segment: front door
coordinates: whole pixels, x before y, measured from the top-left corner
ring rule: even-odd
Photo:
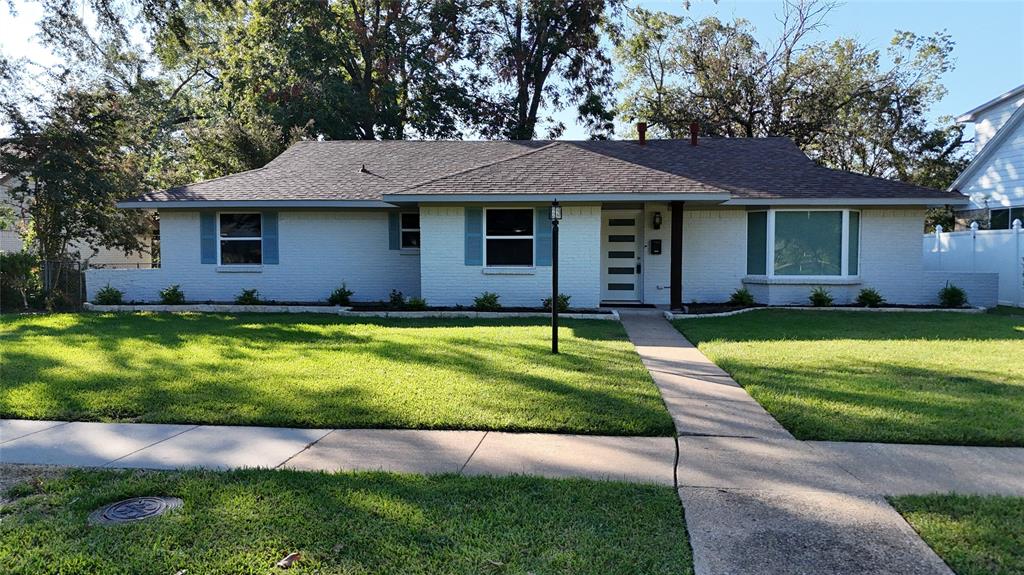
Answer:
[[[606,302],[628,302],[635,303],[641,301],[642,229],[641,210],[602,211],[602,300]]]

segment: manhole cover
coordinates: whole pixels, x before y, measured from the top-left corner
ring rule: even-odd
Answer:
[[[152,496],[145,496],[124,500],[110,504],[91,513],[89,519],[91,523],[104,524],[126,523],[143,520],[160,515],[172,509],[181,507],[183,503],[181,499],[172,497]]]

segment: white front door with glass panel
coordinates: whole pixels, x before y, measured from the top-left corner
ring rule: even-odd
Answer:
[[[642,228],[642,212],[638,210],[602,211],[602,300],[608,302],[641,302]]]

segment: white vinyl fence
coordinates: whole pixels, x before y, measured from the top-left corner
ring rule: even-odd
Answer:
[[[1014,220],[1012,230],[979,230],[975,222],[971,230],[956,232],[945,232],[938,225],[935,233],[923,235],[924,270],[936,271],[981,272],[997,272],[999,276],[999,287],[998,300],[1001,305],[1013,305],[1024,307],[1024,231],[1020,220]]]

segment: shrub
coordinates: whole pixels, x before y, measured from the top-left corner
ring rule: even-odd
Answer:
[[[333,291],[328,298],[328,303],[332,305],[343,306],[348,306],[351,302],[351,296],[353,295],[353,291],[348,289],[345,283],[343,281],[342,285]]]
[[[419,311],[424,310],[428,307],[426,300],[420,297],[412,297],[408,299],[404,307],[409,310]]]
[[[569,309],[571,296],[561,293],[558,296],[558,312],[567,312]],[[551,311],[551,297],[542,300],[542,306],[545,311]]]
[[[15,301],[22,309],[27,309],[31,306],[30,301],[37,299],[40,289],[37,270],[38,260],[34,254],[26,251],[8,253],[0,252],[0,305],[7,309],[13,309]]]
[[[829,307],[833,305],[833,298],[830,292],[825,288],[820,286],[813,289],[810,295],[809,299],[813,307]]]
[[[856,299],[856,303],[862,306],[871,308],[878,307],[885,303],[885,300],[878,291],[872,288],[861,289]]]
[[[500,297],[498,294],[484,291],[480,296],[474,298],[474,309],[481,311],[494,311],[498,310],[502,307],[499,301]]]
[[[124,295],[122,291],[112,287],[109,284],[97,292],[94,303],[101,305],[120,305],[124,303]]]
[[[734,291],[731,295],[728,303],[733,305],[742,306],[753,306],[755,302],[754,298],[747,288],[743,287]]]
[[[159,295],[161,303],[167,305],[179,305],[185,303],[185,297],[183,292],[178,284],[174,284],[160,291]]]
[[[400,291],[392,289],[389,299],[389,306],[396,308],[401,308],[405,306],[406,302],[404,294]]]
[[[952,308],[961,307],[967,304],[967,299],[966,292],[961,288],[948,282],[939,292],[939,300],[942,307]]]
[[[262,301],[257,289],[243,289],[235,299],[235,304],[240,305],[259,305]]]

